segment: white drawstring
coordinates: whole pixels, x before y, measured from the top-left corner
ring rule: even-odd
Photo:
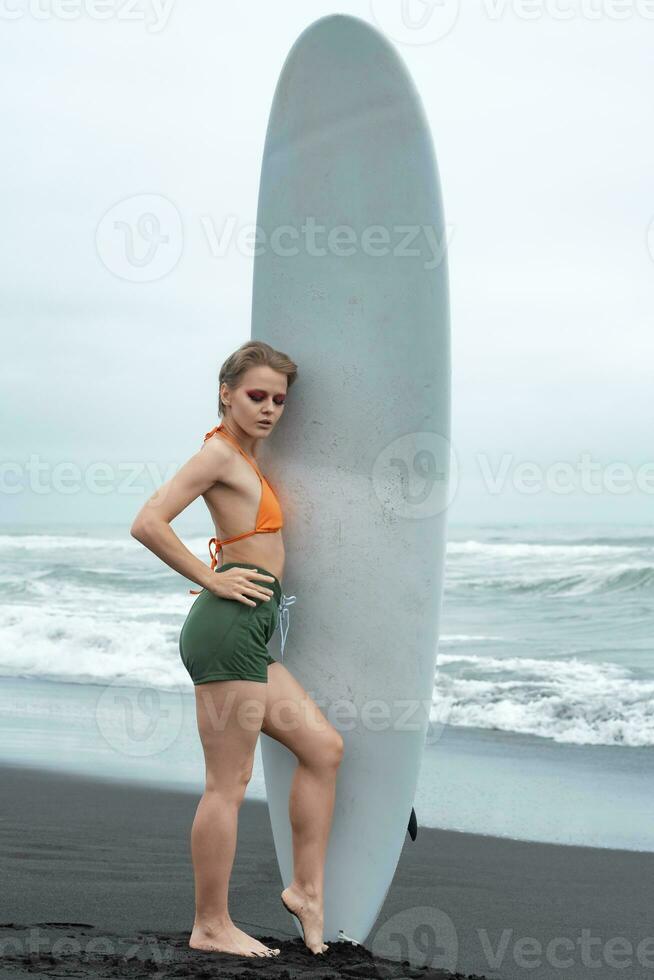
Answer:
[[[281,636],[281,657],[283,661],[284,646],[289,626],[289,615],[288,606],[292,605],[296,600],[296,596],[287,596],[282,592],[279,608],[279,621]]]

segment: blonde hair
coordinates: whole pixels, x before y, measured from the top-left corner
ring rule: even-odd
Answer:
[[[231,388],[236,387],[247,370],[254,366],[265,365],[287,376],[287,385],[289,389],[297,377],[298,368],[288,355],[275,349],[263,341],[251,340],[243,344],[226,359],[219,371],[218,412],[221,417],[225,414],[225,406],[222,401],[220,392],[223,382]]]

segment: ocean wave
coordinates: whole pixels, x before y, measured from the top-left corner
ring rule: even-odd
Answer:
[[[548,660],[514,657],[503,658],[439,653],[433,701],[432,723],[516,732],[548,738],[557,742],[582,745],[609,745],[638,747],[654,745],[654,681],[637,679],[628,668],[612,663],[587,663],[574,657],[564,660]]]
[[[64,535],[36,534],[26,534],[0,535],[0,551],[17,550],[28,552],[60,552],[64,554],[72,550],[86,550],[102,552],[111,551],[133,551],[136,544],[135,540],[129,535],[129,531],[126,527],[125,538],[116,538],[102,537],[79,534]]]
[[[476,555],[497,558],[528,558],[561,559],[567,561],[577,558],[596,557],[604,555],[612,557],[632,553],[635,549],[633,544],[625,544],[621,539],[619,543],[560,543],[552,544],[546,543],[512,542],[493,543],[471,539],[466,541],[447,541],[447,555]]]
[[[126,525],[124,537],[108,537],[79,534],[61,535],[51,534],[0,534],[0,551],[17,550],[27,552],[60,552],[64,558],[68,552],[79,550],[88,550],[103,555],[108,551],[130,554],[138,552],[144,546],[129,535],[129,529]],[[195,534],[185,537],[181,535],[186,546],[197,553],[206,552],[208,538],[212,535],[209,531],[205,537]]]
[[[442,645],[462,643],[473,641],[492,641],[501,640],[502,637],[493,635],[481,634],[441,634],[439,638],[439,644]]]
[[[617,541],[623,546],[634,548],[650,548],[654,547],[654,536],[648,535],[625,536],[621,535],[620,537],[609,537],[583,538],[577,539],[577,543],[581,545],[591,544],[602,545],[614,545]]]
[[[486,576],[458,576],[451,584],[454,590],[470,590],[520,595],[527,594],[570,596],[582,596],[623,591],[627,592],[649,590],[654,586],[654,566],[648,564],[599,567],[591,566],[566,574],[543,575],[541,570],[535,571],[530,575],[526,570],[519,576],[504,575]]]
[[[29,607],[6,604],[0,607],[0,675],[84,684],[103,684],[115,682],[169,689],[187,681],[188,677],[179,657],[179,626],[154,618],[161,609],[160,601],[155,607],[144,597],[132,596],[122,609],[113,596],[110,604],[93,603],[69,609],[39,605]],[[176,617],[181,624],[183,617]]]

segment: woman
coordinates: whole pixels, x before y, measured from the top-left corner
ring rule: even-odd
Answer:
[[[289,812],[293,836],[294,878],[281,894],[283,905],[301,921],[305,945],[317,955],[329,948],[323,941],[323,896],[324,862],[333,812],[336,776],[343,752],[343,739],[289,671],[267,654],[266,646],[285,608],[281,584],[285,560],[280,504],[257,466],[255,456],[260,440],[270,438],[284,411],[287,390],[297,377],[297,366],[286,355],[258,340],[244,344],[224,362],[219,375],[219,410],[223,423],[206,434],[204,444],[140,510],[131,529],[132,535],[177,572],[201,586],[180,633],[180,655],[195,685],[197,721],[206,763],[206,786],[191,829],[191,847],[195,880],[195,920],[189,944],[192,948],[255,956],[279,954],[238,928],[228,913],[228,886],[236,845],[238,811],[251,775],[255,747],[260,730],[287,746],[298,758],[289,800]],[[192,554],[170,528],[170,522],[201,494],[213,519],[217,537],[210,540],[211,568]],[[216,568],[218,552],[223,551],[222,567]]]

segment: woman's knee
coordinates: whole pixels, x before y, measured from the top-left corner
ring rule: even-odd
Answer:
[[[335,768],[339,766],[342,760],[344,752],[344,743],[342,737],[335,728],[331,728],[326,731],[299,755],[299,760],[310,766]]]
[[[224,800],[240,803],[244,796],[253,771],[253,759],[242,763],[229,766],[225,764],[224,758],[211,765],[206,765],[206,792],[218,793]]]
[[[344,741],[341,735],[335,729],[334,731],[335,738],[334,741],[333,749],[336,759],[336,764],[339,765],[343,758],[344,752]]]

